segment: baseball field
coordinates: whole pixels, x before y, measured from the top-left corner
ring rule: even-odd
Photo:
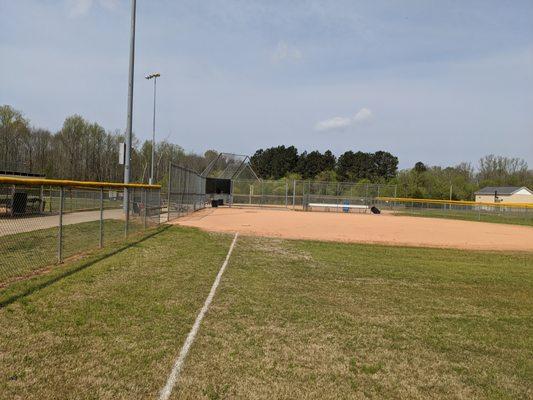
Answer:
[[[208,209],[177,220],[180,226],[166,226],[141,239],[135,238],[7,287],[0,296],[1,391],[9,399],[67,398],[100,399],[152,398],[157,399],[264,399],[469,398],[526,399],[532,397],[533,365],[533,244],[531,227],[407,217],[232,209]],[[416,231],[402,236],[401,231]]]

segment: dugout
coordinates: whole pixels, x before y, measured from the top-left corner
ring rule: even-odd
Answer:
[[[38,187],[26,186],[4,185],[3,183],[0,187],[0,216],[18,216],[28,214],[42,213],[45,207],[44,192],[43,186]],[[42,179],[46,176],[40,173],[28,172],[18,169],[0,166],[0,177],[11,178],[22,178],[27,180],[36,179]]]

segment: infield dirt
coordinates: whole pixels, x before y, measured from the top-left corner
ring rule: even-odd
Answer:
[[[533,227],[446,219],[426,218],[385,214],[380,215],[330,212],[307,212],[283,210],[235,208],[209,208],[177,220],[173,223],[185,226],[197,227],[206,231],[225,232],[238,232],[247,235],[297,239],[410,246],[483,250],[527,251],[533,253]]]

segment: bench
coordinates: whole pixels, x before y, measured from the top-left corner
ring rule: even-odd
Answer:
[[[370,207],[366,205],[343,204],[339,204],[317,203],[310,203],[309,202],[308,207],[313,208],[323,208],[329,210],[333,209],[337,211],[343,211],[348,208],[348,212],[353,209],[353,210],[357,210],[361,212],[365,212],[370,209]]]

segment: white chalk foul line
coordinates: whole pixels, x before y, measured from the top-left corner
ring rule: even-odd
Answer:
[[[224,262],[217,275],[207,298],[194,323],[192,328],[187,337],[181,350],[179,355],[174,364],[171,372],[163,389],[161,390],[159,400],[168,400],[178,379],[188,353],[194,341],[202,321],[214,297],[217,288],[221,280],[221,278],[226,268],[238,237],[238,231],[234,237]]]

